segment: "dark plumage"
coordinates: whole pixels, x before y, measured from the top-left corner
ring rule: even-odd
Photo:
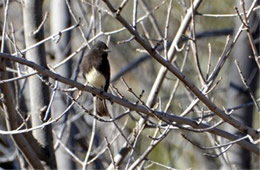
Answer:
[[[101,90],[107,91],[109,86],[110,80],[110,68],[108,58],[107,60],[109,50],[108,49],[107,45],[103,42],[101,41],[97,41],[91,48],[91,49],[88,53],[83,59],[81,66],[84,78],[86,79],[87,84],[96,88],[103,89]],[[107,116],[108,114],[107,108],[104,100],[100,98],[97,98],[97,111],[98,115],[103,116]]]

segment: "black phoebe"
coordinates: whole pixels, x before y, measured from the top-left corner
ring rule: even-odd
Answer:
[[[109,50],[107,46],[104,42],[100,41],[97,41],[91,48],[87,55],[84,57],[82,62],[81,67],[83,73],[83,77],[86,79],[86,83],[91,86],[101,89],[107,92],[109,86],[110,80],[110,67],[108,59],[107,60]],[[97,101],[96,109],[97,107],[97,114],[100,116],[108,116],[109,114],[106,105],[105,100],[98,97],[97,97],[96,103]]]

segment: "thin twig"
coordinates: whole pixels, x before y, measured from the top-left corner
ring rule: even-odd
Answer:
[[[93,120],[92,127],[92,131],[90,137],[88,148],[88,150],[85,157],[82,167],[83,170],[85,170],[87,167],[87,163],[89,159],[89,158],[92,148],[94,142],[94,138],[96,133],[96,122],[97,122],[95,118]],[[93,98],[93,115],[96,116],[97,114],[97,98],[95,95]]]
[[[2,33],[1,48],[1,53],[2,53],[4,52],[5,40],[7,25],[7,20],[8,16],[9,4],[10,0],[6,0],[5,9],[4,13],[4,17],[3,28]]]
[[[248,92],[255,105],[258,110],[259,111],[260,111],[260,107],[257,102],[253,94],[253,92],[249,86],[245,77],[244,76],[242,71],[239,65],[239,63],[236,59],[235,61],[235,64],[238,70],[240,77]]]
[[[42,21],[38,27],[38,28],[33,31],[32,34],[35,35],[38,33],[39,33],[39,32],[41,29],[41,27],[42,29],[47,20],[48,16],[48,12],[46,12]]]

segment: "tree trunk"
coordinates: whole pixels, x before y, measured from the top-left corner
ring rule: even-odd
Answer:
[[[66,1],[62,0],[51,1],[50,8],[50,21],[51,34],[56,33],[70,26],[70,16],[67,5],[66,6]],[[58,43],[52,41],[52,49],[54,53],[55,59],[54,63],[57,64],[71,53],[69,42],[71,38],[70,32],[64,32],[61,37]],[[66,116],[59,120],[54,129],[57,135],[62,134],[61,136],[58,136],[63,143],[72,150],[70,146],[72,140],[71,127],[70,125],[65,126]],[[55,153],[57,161],[57,165],[58,169],[76,169],[75,165],[71,158],[64,148],[59,145]],[[67,103],[66,98],[62,92],[57,91],[55,99],[53,105],[52,112],[56,118],[58,116],[67,108]],[[57,73],[65,77],[69,78],[71,74],[71,60],[56,69]],[[65,88],[65,84],[59,83],[59,88]],[[63,134],[60,132],[64,130]]]
[[[24,29],[26,48],[36,43],[44,38],[43,33],[43,27],[39,28],[42,21],[42,8],[43,0],[23,0],[23,11]],[[49,99],[49,92],[48,87],[41,81],[39,77],[35,75],[29,78],[30,98],[30,105],[31,103],[30,109],[32,124],[33,127],[37,126],[43,123],[42,119],[45,115],[46,109],[48,107]],[[42,129],[36,130],[33,131],[33,135],[43,147],[47,149],[50,155],[50,161],[46,163],[52,168],[56,168],[54,154],[53,149],[52,134],[51,125]],[[36,63],[46,68],[45,50],[44,45],[40,45],[30,50],[26,54],[27,59]],[[42,78],[46,80],[48,78],[44,77]]]
[[[253,92],[255,92],[256,88],[259,71],[256,64],[248,39],[246,32],[244,31],[241,35],[239,40],[235,46],[233,50],[233,55],[234,59],[238,61],[242,72],[250,87]],[[227,92],[228,101],[227,105],[229,109],[230,108],[244,104],[252,101],[248,91],[242,81],[237,68],[233,62],[232,64],[229,79],[230,80],[228,94]],[[235,144],[228,153],[229,159],[232,165],[240,169],[250,169],[250,152],[242,148]],[[234,112],[233,115],[236,119],[242,122],[250,127],[252,127],[253,114],[253,110],[254,106],[245,107]],[[250,31],[254,39],[259,38],[259,21],[260,19],[259,14],[259,10],[257,15],[255,11],[250,18],[249,25],[250,23]],[[240,27],[241,23],[240,19],[235,19],[235,32]],[[247,8],[251,5],[251,1],[245,1]],[[230,131],[233,133],[240,133],[234,129],[230,127]],[[259,44],[255,44],[257,48],[259,54]],[[237,7],[241,6],[239,1],[237,1]]]

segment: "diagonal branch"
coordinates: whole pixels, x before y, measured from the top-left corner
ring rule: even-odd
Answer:
[[[186,85],[200,100],[202,102],[213,112],[223,119],[223,120],[239,130],[244,133],[250,135],[256,139],[258,139],[260,136],[259,132],[252,128],[242,124],[242,123],[233,118],[229,115],[227,115],[224,111],[219,108],[204,95],[191,81],[191,80],[182,73],[175,67],[169,62],[167,61],[151,48],[145,40],[143,40],[136,30],[133,29],[128,23],[120,14],[111,4],[108,0],[103,0],[107,5],[110,10],[114,13],[114,17],[124,26],[126,27],[129,32],[133,35],[134,35],[135,40],[155,59],[172,73]]]
[[[36,70],[41,74],[45,76],[47,76],[53,79],[61,82],[70,86],[78,88],[80,90],[89,92],[100,96],[101,97],[128,108],[131,110],[144,113],[150,116],[156,117],[166,122],[176,122],[176,124],[185,124],[190,126],[194,128],[209,128],[210,126],[206,124],[200,123],[202,124],[197,124],[196,121],[187,118],[181,117],[175,115],[149,109],[149,110],[144,106],[131,103],[126,100],[103,91],[89,86],[85,86],[82,84],[59,75],[35,63],[22,58],[19,58],[8,54],[0,53],[0,58],[11,60],[15,62],[19,62],[21,64],[26,65]],[[227,132],[223,130],[217,128],[213,128],[207,131],[216,135],[221,136],[230,140],[235,140],[239,138],[240,138],[240,136],[234,135]],[[244,141],[239,141],[238,144],[248,150],[249,150],[258,155],[260,155],[260,149],[258,146],[243,140]],[[7,134],[18,134],[17,131],[9,131],[12,132]],[[0,133],[2,133],[1,130]]]

